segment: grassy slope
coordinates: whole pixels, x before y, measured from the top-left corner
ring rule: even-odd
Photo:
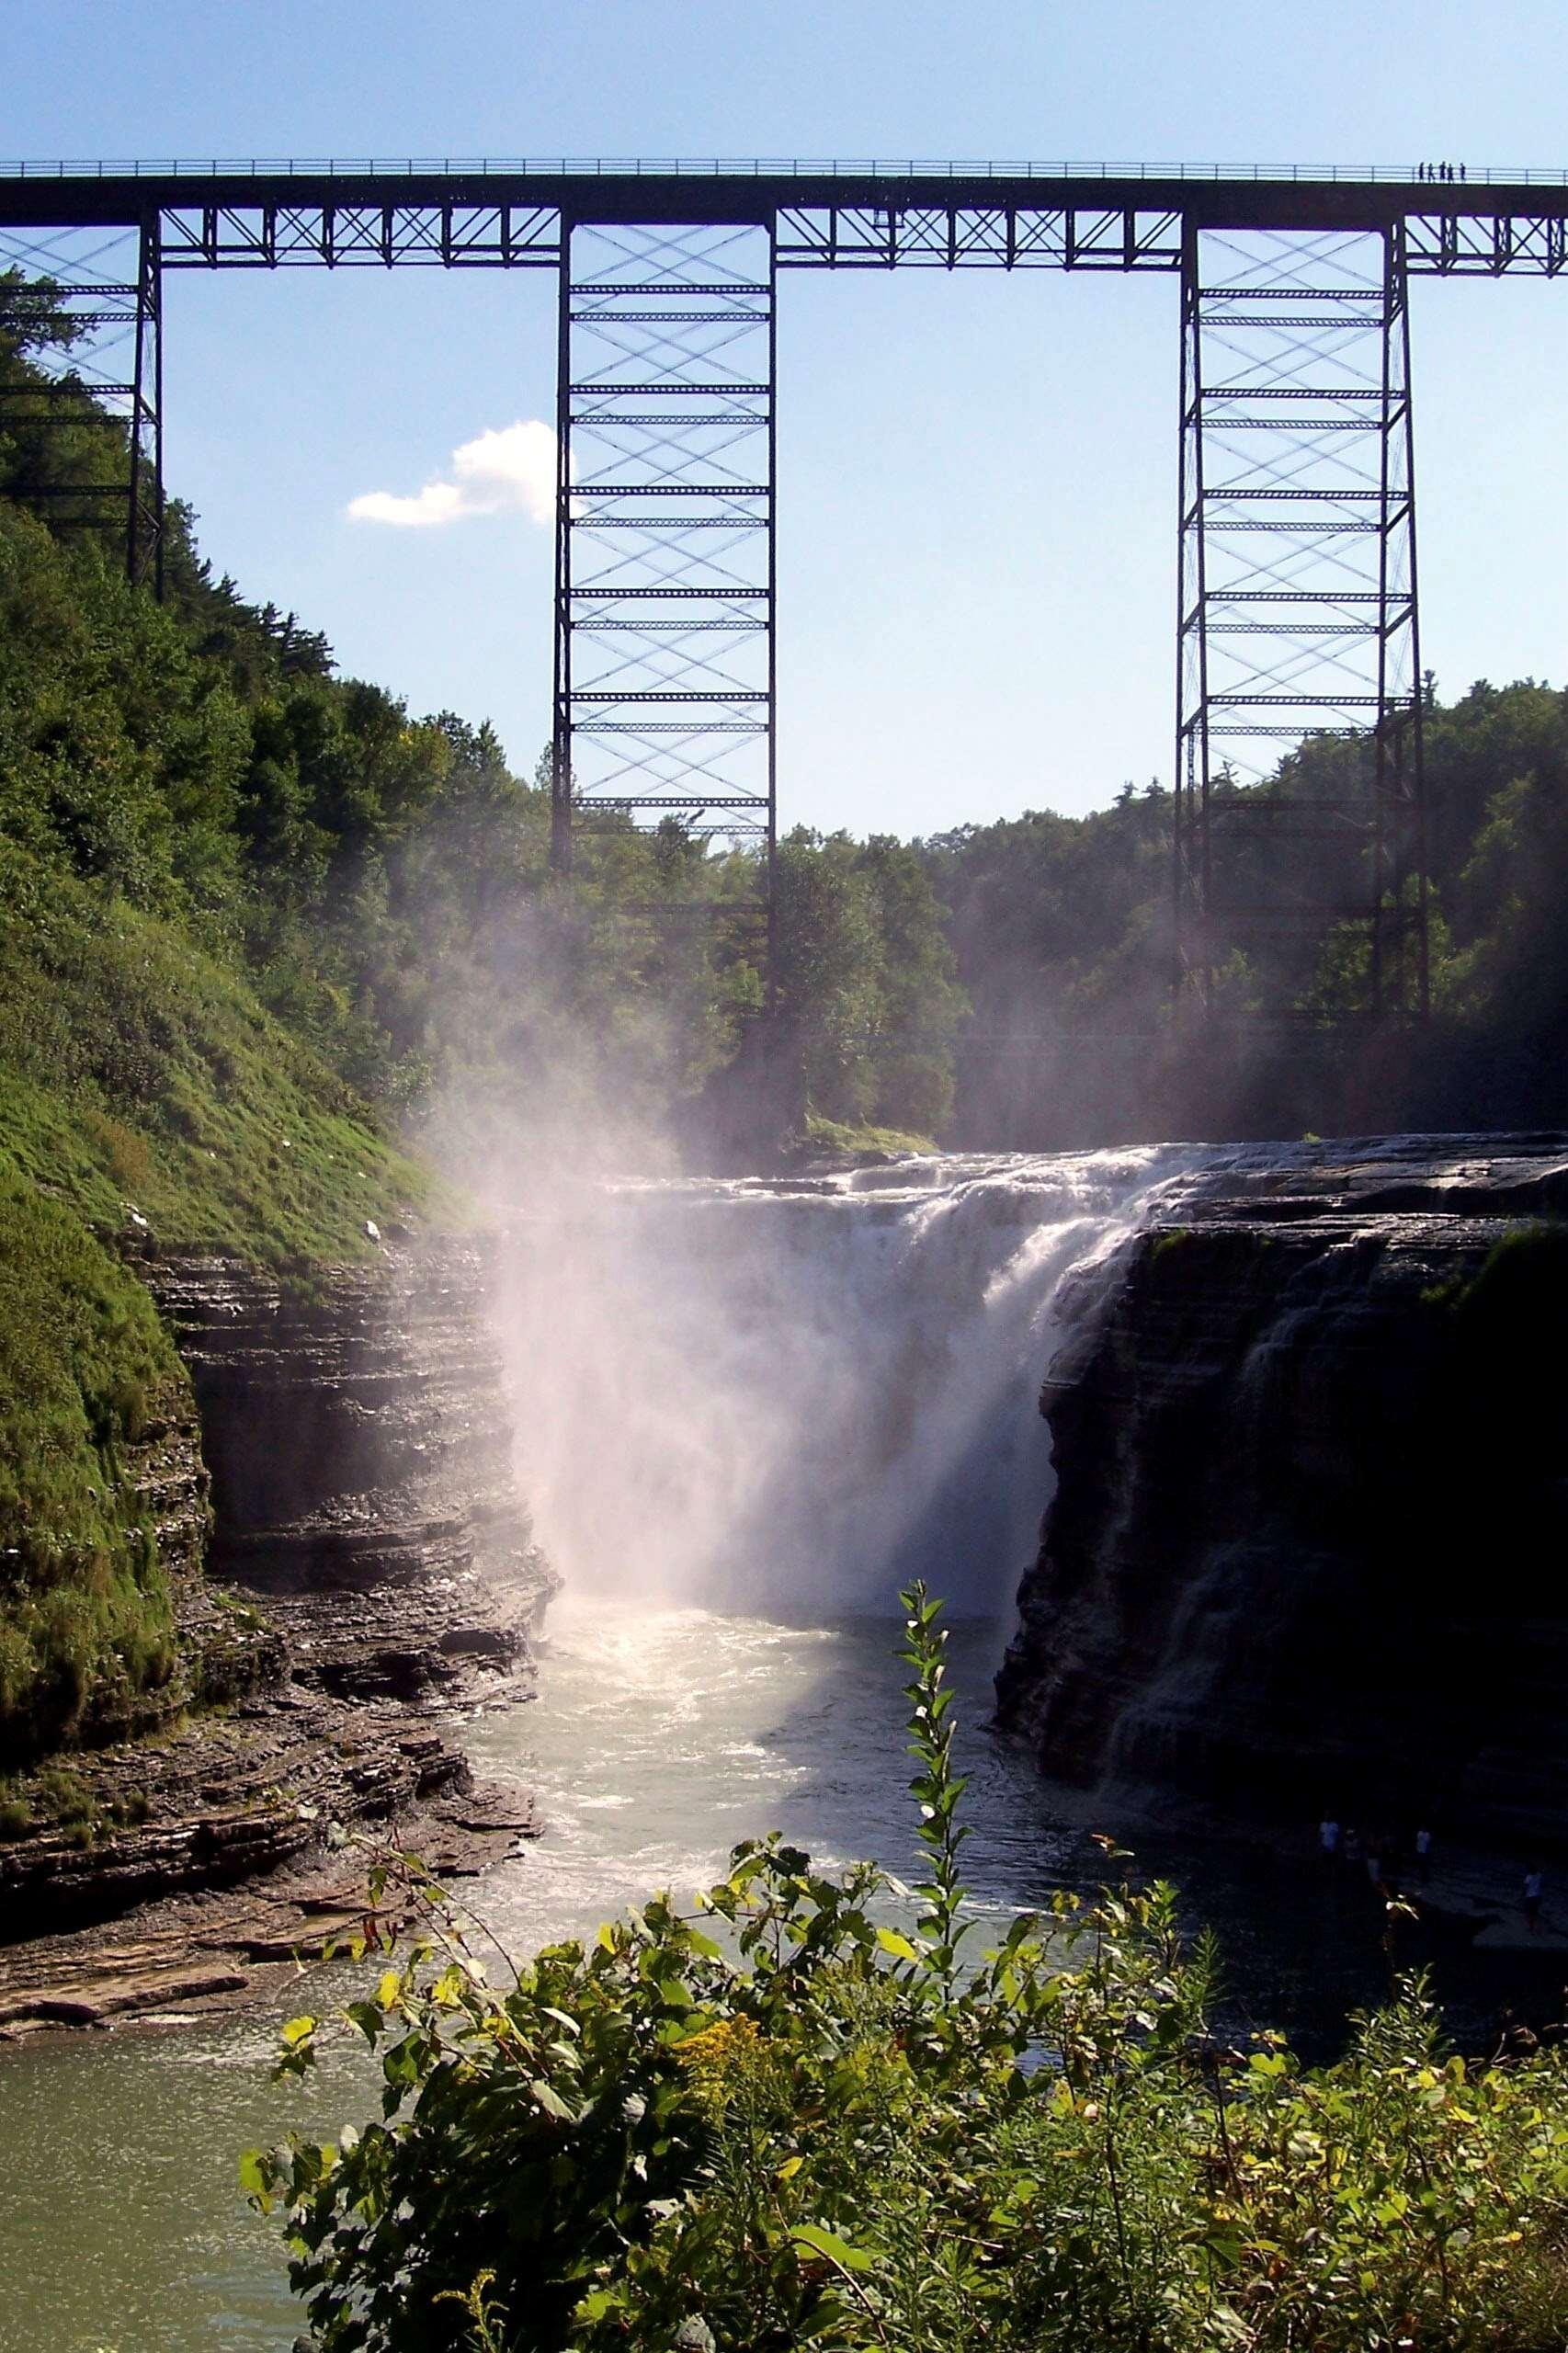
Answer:
[[[18,1756],[72,1734],[91,1705],[110,1713],[114,1699],[153,1692],[168,1682],[176,1661],[174,1604],[167,1577],[121,1468],[121,1449],[180,1396],[185,1374],[143,1288],[89,1233],[78,1217],[11,1171],[0,1166],[0,1756]]]
[[[865,1123],[852,1124],[835,1120],[808,1110],[803,1126],[802,1147],[812,1153],[828,1152],[857,1157],[879,1159],[887,1155],[909,1153],[927,1154],[937,1149],[932,1138],[910,1132]]]
[[[142,1286],[106,1245],[142,1217],[159,1244],[221,1247],[306,1277],[311,1263],[374,1255],[366,1227],[457,1222],[460,1207],[431,1176],[376,1132],[338,1081],[266,1014],[239,977],[199,950],[186,935],[0,847],[0,926],[6,941],[0,1006],[0,1756],[17,1759],[63,1741],[118,1696],[154,1693],[170,1679],[176,1637],[170,1585],[121,1477],[118,1449],[185,1377]]]
[[[185,934],[0,847],[0,924],[6,932],[5,988],[0,994],[0,1161],[43,1186],[100,1232],[123,1229],[137,1210],[163,1243],[220,1246],[272,1265],[372,1254],[365,1222],[456,1222],[460,1205],[428,1173],[378,1134],[343,1085],[270,1017],[235,973],[203,954]]]

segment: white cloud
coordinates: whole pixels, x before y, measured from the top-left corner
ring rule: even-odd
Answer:
[[[521,510],[539,524],[550,523],[555,507],[556,444],[553,430],[540,420],[528,420],[485,431],[453,451],[448,478],[437,478],[411,495],[376,490],[352,499],[347,510],[350,519],[408,528],[437,528],[471,517]]]

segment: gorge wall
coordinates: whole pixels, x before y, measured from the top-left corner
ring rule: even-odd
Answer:
[[[1112,1291],[1086,1303],[1044,1387],[1058,1483],[998,1688],[1001,1723],[1029,1742],[1049,1774],[1100,1792],[1123,1817],[1175,1802],[1201,1815],[1297,1825],[1328,1807],[1369,1827],[1432,1819],[1444,1835],[1507,1850],[1568,1848],[1568,1423],[1562,1355],[1568,1290],[1568,1145],[1549,1138],[1475,1142],[1403,1139],[1384,1147],[1292,1149],[1279,1162],[1215,1176],[1123,1254]]]
[[[222,1258],[182,1255],[150,1265],[147,1277],[192,1378],[213,1491],[212,1574],[255,1592],[274,1616],[286,1615],[298,1660],[326,1688],[411,1699],[441,1695],[480,1659],[499,1666],[527,1661],[526,1631],[551,1586],[514,1479],[512,1413],[488,1315],[492,1275],[481,1244],[448,1242],[411,1250],[389,1247],[377,1264],[322,1268],[305,1290]]]
[[[511,1405],[488,1318],[491,1270],[481,1245],[451,1241],[386,1248],[374,1262],[317,1269],[308,1284],[288,1284],[223,1256],[143,1247],[140,1267],[187,1366],[199,1420],[150,1427],[134,1475],[175,1579],[182,1642],[177,1702],[188,1710],[130,1740],[97,1739],[17,1788],[42,1790],[34,1824],[0,1845],[0,1941],[118,1915],[148,1898],[240,1883],[312,1854],[332,1824],[411,1818],[423,1807],[430,1859],[456,1828],[514,1834],[524,1821],[515,1793],[499,1807],[476,1791],[439,1719],[485,1699],[530,1688],[529,1631],[553,1586],[513,1479]]]

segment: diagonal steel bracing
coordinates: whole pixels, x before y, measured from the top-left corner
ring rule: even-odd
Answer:
[[[156,215],[132,226],[97,228],[75,226],[0,227],[0,278],[13,274],[19,290],[8,304],[0,293],[0,335],[27,331],[28,290],[49,289],[51,307],[68,328],[67,339],[27,346],[28,358],[43,381],[0,378],[0,431],[25,425],[39,453],[21,492],[59,529],[108,528],[123,533],[127,574],[163,596],[164,577],[163,371],[161,274]],[[119,422],[124,435],[123,459],[84,471],[73,442],[80,442],[85,397]]]
[[[1321,938],[1337,922],[1364,938],[1369,1013],[1425,1015],[1429,1007],[1422,734],[1405,231],[1398,221],[1374,233],[1185,229],[1182,256],[1175,902],[1179,987],[1201,1008],[1247,1001],[1249,948],[1292,931]],[[1280,756],[1307,736],[1336,739],[1333,791],[1307,793]],[[1279,858],[1289,842],[1317,845],[1309,859]],[[1237,790],[1277,778],[1267,794]]]
[[[774,728],[775,251],[771,228],[752,223],[582,223],[562,224],[560,278],[552,857],[558,870],[570,867],[574,835],[606,825],[665,826],[762,850],[770,868],[776,840]]]

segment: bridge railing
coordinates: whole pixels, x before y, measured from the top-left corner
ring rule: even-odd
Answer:
[[[1044,162],[988,160],[752,158],[735,159],[263,158],[0,160],[0,178],[208,178],[241,176],[273,178],[456,177],[790,177],[873,179],[1193,181],[1199,183],[1422,184],[1432,165],[1283,165],[1085,161]],[[1568,168],[1537,166],[1465,166],[1462,180],[1451,186],[1568,186]]]

